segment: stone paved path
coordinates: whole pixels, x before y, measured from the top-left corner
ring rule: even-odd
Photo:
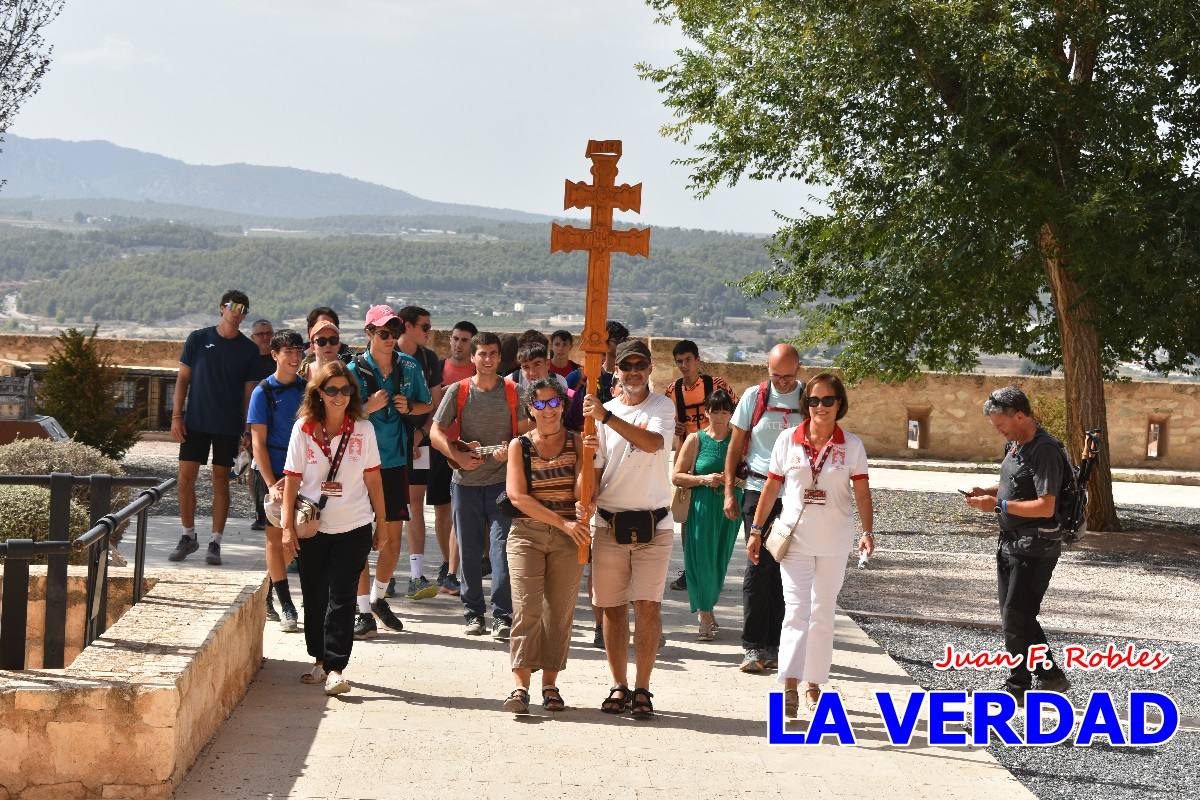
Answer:
[[[716,611],[725,626],[717,643],[698,643],[684,593],[669,591],[664,605],[666,640],[652,686],[660,716],[650,723],[602,714],[597,708],[609,684],[602,651],[592,648],[590,610],[580,602],[570,663],[558,682],[570,708],[552,718],[535,705],[531,716],[516,718],[498,708],[511,686],[506,645],[462,635],[460,601],[443,596],[425,602],[391,601],[407,626],[405,633],[382,632],[377,640],[356,644],[347,674],[355,689],[333,700],[297,681],[308,665],[302,635],[282,634],[268,622],[264,666],[244,700],[203,753],[177,792],[178,800],[221,798],[388,798],[413,796],[511,798],[768,798],[783,797],[924,798],[1030,798],[1031,794],[983,750],[889,746],[871,695],[875,690],[905,690],[915,685],[851,620],[839,614],[831,688],[843,694],[860,746],[772,747],[766,743],[766,699],[775,677],[743,675],[737,671],[741,573],[735,568]],[[242,521],[231,523],[226,539],[226,569],[262,569],[258,536]],[[171,519],[153,524],[151,554],[155,568],[161,568],[178,532]],[[676,575],[683,553],[676,547],[671,575]],[[438,552],[431,535],[427,553]]]

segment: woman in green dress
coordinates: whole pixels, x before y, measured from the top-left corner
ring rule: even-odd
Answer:
[[[705,401],[709,424],[707,428],[687,436],[676,454],[672,482],[677,486],[691,489],[690,509],[684,526],[686,531],[685,570],[691,611],[699,613],[699,641],[711,641],[717,637],[718,625],[712,613],[722,589],[733,548],[741,528],[740,519],[730,520],[724,515],[724,465],[730,437],[730,422],[735,406],[734,400],[728,392],[718,389]],[[737,489],[739,508],[742,490]]]

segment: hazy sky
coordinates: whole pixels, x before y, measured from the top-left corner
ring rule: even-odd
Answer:
[[[563,178],[587,179],[586,139],[621,138],[625,144],[619,180],[643,183],[643,219],[654,224],[764,232],[777,228],[773,210],[792,215],[810,202],[808,189],[798,184],[744,183],[699,201],[686,188],[686,170],[669,162],[690,152],[658,135],[658,127],[670,119],[653,85],[636,78],[634,63],[669,64],[683,37],[654,21],[654,11],[637,0],[221,0],[68,0],[64,13],[47,31],[56,48],[54,63],[40,93],[26,104],[10,131],[26,137],[100,139],[201,164],[244,162],[335,172],[409,191],[428,199],[559,213]]]

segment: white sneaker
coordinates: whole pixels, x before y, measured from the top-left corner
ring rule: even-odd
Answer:
[[[350,685],[344,678],[340,672],[330,671],[326,678],[324,691],[326,695],[331,696],[341,694],[350,691]]]

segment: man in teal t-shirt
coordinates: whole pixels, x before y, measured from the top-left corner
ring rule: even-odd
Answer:
[[[428,413],[431,409],[431,393],[420,366],[416,360],[396,349],[397,340],[403,329],[401,321],[389,305],[375,305],[367,311],[365,329],[369,342],[368,350],[351,362],[350,369],[357,379],[363,407],[374,427],[381,459],[381,474],[385,496],[386,520],[376,520],[379,537],[376,577],[372,584],[368,566],[363,569],[358,588],[358,610],[354,632],[357,639],[373,638],[378,633],[372,611],[386,627],[398,631],[404,628],[388,605],[384,596],[400,553],[403,522],[408,519],[408,428],[405,417]]]

